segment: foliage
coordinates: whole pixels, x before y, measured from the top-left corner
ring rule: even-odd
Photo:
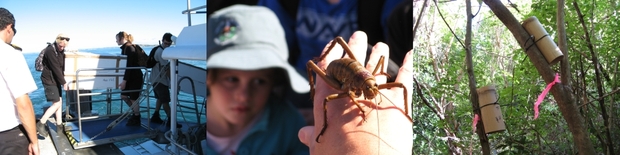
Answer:
[[[438,8],[431,4],[427,9],[418,29],[414,44],[414,51],[417,55],[414,59],[415,76],[422,87],[422,96],[414,93],[413,102],[415,124],[413,154],[481,154],[480,142],[472,127],[473,115],[472,103],[470,98],[467,74],[465,70],[465,50],[459,41],[464,41],[466,22],[464,1],[440,3]],[[495,85],[506,127],[505,131],[487,135],[495,154],[577,154],[568,126],[551,94],[547,95],[540,106],[539,119],[533,120],[533,104],[546,86],[540,75],[513,36],[494,14],[484,7],[474,19],[472,45],[474,72],[478,88],[488,85]],[[620,152],[620,122],[617,117],[620,116],[620,97],[614,90],[620,89],[620,80],[615,79],[619,74],[620,39],[616,36],[620,31],[620,2],[598,0],[577,2],[585,20],[586,29],[581,24],[572,1],[566,1],[565,14],[566,29],[569,50],[567,55],[571,68],[571,87],[576,104],[580,106],[580,113],[584,118],[592,141],[598,152],[604,153],[607,144],[602,108],[607,110],[613,143],[616,147],[610,152]],[[528,17],[536,16],[553,39],[557,42],[556,17],[557,6],[556,1],[535,0],[531,1],[513,1],[516,7],[509,7],[516,18],[524,20]],[[593,57],[598,58],[602,82],[597,84]],[[440,10],[455,35],[451,32],[440,16]],[[604,95],[601,105],[595,100]],[[586,37],[590,37],[592,48],[589,47]],[[473,11],[476,12],[478,8],[475,1]],[[553,70],[560,71],[558,63]],[[603,92],[597,91],[597,87],[601,87]],[[419,13],[413,12],[416,18]]]

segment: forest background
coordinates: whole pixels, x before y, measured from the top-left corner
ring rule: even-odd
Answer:
[[[413,154],[618,154],[620,150],[620,93],[619,67],[620,45],[620,2],[615,0],[567,1],[534,0],[512,1],[495,0],[440,2],[436,0],[414,0],[414,37],[413,48],[416,55],[414,59],[415,85],[412,105],[414,137]],[[478,98],[475,89],[494,84],[498,95],[498,101],[506,127],[505,131],[488,134],[481,133],[482,122],[478,123],[477,128],[473,128],[474,114],[479,113]],[[564,54],[562,62],[552,65],[535,56],[541,56],[536,46],[530,46],[535,39],[526,39],[521,24],[524,20],[533,16],[537,17],[548,33]],[[562,82],[555,85],[540,104],[538,118],[534,120],[534,104],[547,85],[552,81],[557,72]],[[520,23],[515,25],[514,18]]]

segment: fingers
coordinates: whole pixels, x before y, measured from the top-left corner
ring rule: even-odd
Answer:
[[[305,126],[300,129],[298,133],[298,136],[301,142],[307,146],[310,146],[310,144],[313,140],[312,139],[314,132],[314,126]]]
[[[375,74],[375,79],[378,84],[382,84],[387,82],[387,77],[384,75],[377,75],[382,71],[386,72],[387,71],[389,56],[389,47],[384,43],[380,42],[373,46],[373,48],[368,63],[366,67],[368,71],[373,72],[378,65],[381,56],[384,56],[384,59],[382,68],[379,68]]]
[[[356,60],[362,64],[364,64],[364,62],[366,58],[366,54],[368,43],[367,44],[368,40],[367,34],[361,31],[357,31],[353,33],[353,34],[350,38],[348,44]],[[351,57],[348,54],[344,57]]]
[[[407,90],[407,99],[404,103],[410,103],[413,92],[413,52],[411,49],[406,55],[403,64],[399,70],[399,72],[395,82],[399,82],[403,84]]]

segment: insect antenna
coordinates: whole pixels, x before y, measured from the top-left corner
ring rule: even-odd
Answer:
[[[384,99],[379,99],[382,101],[378,102],[377,101],[378,99],[376,98],[381,98],[386,97],[386,96],[382,94],[382,93],[378,91],[378,93],[382,95],[384,97],[379,96],[374,98],[375,101],[374,102],[376,118],[377,128],[377,135],[379,138],[380,139],[381,135],[380,137],[381,130],[380,132],[380,127],[379,112],[378,114],[379,108],[379,102],[380,104],[383,100]],[[377,140],[377,152],[381,152],[381,144],[380,140]]]
[[[385,95],[379,91],[378,93],[382,96],[383,96],[382,99],[384,98],[388,100],[388,101],[394,105],[394,102],[389,99],[391,98],[389,98]],[[410,122],[414,122],[413,121],[409,113],[405,113],[404,110],[402,110],[403,114],[407,117]],[[381,102],[376,102],[377,104]],[[378,106],[377,107],[378,109]]]
[[[383,99],[383,98],[387,99],[390,103],[394,104],[394,102],[393,102],[385,95],[379,91],[377,92],[382,96],[384,97],[382,97],[381,98],[381,102],[376,103],[378,104],[381,103]]]

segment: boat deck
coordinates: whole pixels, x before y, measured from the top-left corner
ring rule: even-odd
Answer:
[[[78,126],[77,122],[65,122],[66,131],[58,133],[56,127],[54,118],[50,118],[47,125],[49,136],[44,139],[39,135],[39,147],[42,155],[53,155],[57,154],[66,155],[95,155],[99,154],[104,155],[122,155],[132,151],[132,154],[155,154],[159,152],[164,152],[168,142],[163,137],[163,133],[169,129],[169,126],[165,126],[161,124],[152,123],[148,123],[149,119],[142,118],[142,126],[125,126],[126,119],[120,122],[109,131],[105,131],[107,126],[114,121],[117,117],[101,119],[91,121],[86,121],[82,123],[82,137],[80,141]],[[183,126],[179,131],[187,131],[191,126],[195,126],[195,123],[190,123],[178,122]],[[130,140],[141,139],[152,139],[145,142],[135,141]],[[120,147],[114,143],[121,142],[128,146]],[[146,124],[150,124],[151,130],[146,129]],[[98,134],[100,136],[93,137]]]
[[[70,143],[69,140],[65,134],[59,135],[55,132],[56,128],[55,123],[56,122],[54,118],[50,118],[48,122],[48,126],[47,127],[49,132],[49,136],[44,138],[39,135],[39,147],[41,155],[99,155],[97,154],[104,155],[125,155],[118,147],[111,143],[109,144],[100,145],[92,147],[79,149],[74,149]]]

